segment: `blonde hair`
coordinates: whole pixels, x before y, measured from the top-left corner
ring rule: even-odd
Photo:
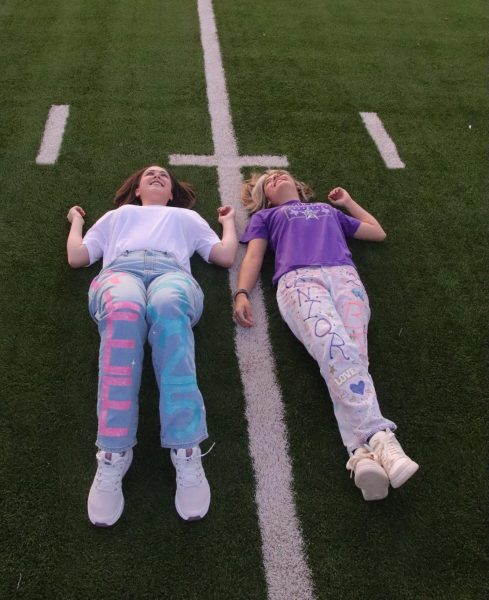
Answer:
[[[250,216],[258,211],[269,207],[269,202],[265,195],[264,186],[265,188],[265,182],[269,176],[276,174],[290,174],[288,171],[276,169],[268,170],[264,173],[253,172],[250,177],[243,184],[241,190],[241,201],[245,209]],[[305,183],[296,179],[292,176],[294,179],[300,201],[307,203],[313,201],[315,197],[312,189]]]

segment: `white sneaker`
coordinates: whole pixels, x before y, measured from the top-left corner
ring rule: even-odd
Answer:
[[[388,475],[392,487],[397,488],[404,484],[418,470],[419,465],[407,456],[392,431],[386,430],[375,434],[370,438],[369,445]]]
[[[176,509],[181,518],[185,520],[198,520],[204,517],[208,511],[210,504],[210,488],[204,472],[201,460],[201,451],[199,446],[188,449],[189,457],[186,449],[172,449],[170,452],[172,462],[176,470],[176,482],[177,486],[175,498],[175,503]]]
[[[351,470],[351,476],[355,475],[354,481],[356,486],[361,489],[363,496],[366,501],[371,501],[384,499],[388,495],[389,479],[384,469],[380,464],[374,453],[367,447],[361,447],[356,450],[347,463],[346,468]]]
[[[132,461],[133,455],[132,448],[122,453],[102,451],[97,452],[97,458],[98,466],[96,474],[88,496],[88,513],[90,521],[95,525],[101,527],[107,527],[115,524],[122,514],[124,506],[124,499],[121,486],[122,480]]]

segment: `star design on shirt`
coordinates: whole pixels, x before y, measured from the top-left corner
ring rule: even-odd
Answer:
[[[336,370],[334,366],[330,364],[329,367],[330,372],[333,376],[336,372]]]
[[[303,211],[305,216],[306,220],[313,219],[319,220],[319,218],[317,214],[312,209],[308,208],[307,208]]]

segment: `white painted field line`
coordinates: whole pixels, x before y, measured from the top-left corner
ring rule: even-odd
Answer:
[[[283,404],[276,378],[272,353],[268,333],[268,325],[261,287],[258,283],[253,292],[252,300],[256,326],[250,329],[237,328],[235,335],[236,349],[245,393],[250,449],[257,484],[256,497],[261,533],[265,572],[270,600],[310,600],[314,597],[310,572],[306,562],[304,545],[296,512],[292,488],[292,470],[288,450]],[[239,201],[241,179],[240,166],[288,167],[287,158],[282,156],[239,156],[232,121],[214,14],[211,0],[198,0],[198,9],[214,149],[213,156],[170,155],[170,164],[217,167],[220,199],[223,204],[231,204],[236,208],[238,234],[244,230],[247,219]],[[231,290],[236,288],[238,265],[229,270]],[[241,263],[245,249],[240,248],[236,266]]]
[[[376,112],[359,112],[365,127],[372,138],[379,151],[384,162],[389,169],[400,169],[405,168],[405,164],[401,159],[396,148],[395,144],[385,129],[383,124]]]
[[[52,105],[49,112],[45,127],[43,136],[38,154],[36,159],[36,163],[41,165],[54,164],[58,158],[63,138],[65,128],[69,113],[69,105]]]
[[[170,159],[172,165],[177,165],[215,167],[219,166],[224,167],[234,167],[239,169],[243,167],[259,166],[269,168],[287,167],[288,163],[287,158],[283,156],[260,155],[256,156],[227,156],[205,155],[193,155],[171,154]]]

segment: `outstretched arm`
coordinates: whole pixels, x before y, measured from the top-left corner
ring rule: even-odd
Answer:
[[[69,265],[73,268],[77,268],[88,265],[90,263],[89,254],[86,246],[82,244],[84,219],[85,212],[80,206],[73,206],[68,213],[67,218],[71,225],[70,231],[67,242],[67,256]]]
[[[344,188],[336,187],[328,194],[328,198],[334,207],[341,207],[347,210],[350,215],[360,220],[361,223],[353,237],[357,239],[372,241],[382,241],[386,238],[386,234],[379,222],[368,212],[359,205]]]
[[[209,255],[210,262],[228,268],[232,266],[235,260],[237,251],[238,243],[234,219],[235,215],[234,209],[227,205],[222,207],[218,208],[218,220],[221,224],[223,228],[223,232],[221,241],[213,246]]]
[[[268,242],[266,239],[257,238],[250,241],[238,275],[237,290],[234,301],[234,316],[239,325],[246,327],[252,327],[254,323],[249,294],[254,287],[258,278],[262,265]]]

